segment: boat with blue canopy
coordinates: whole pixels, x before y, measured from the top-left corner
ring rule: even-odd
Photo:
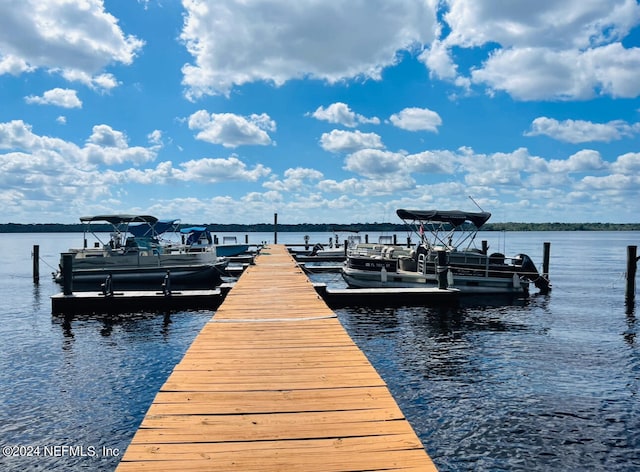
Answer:
[[[66,253],[72,255],[72,272],[74,288],[82,290],[98,290],[109,276],[111,285],[117,289],[134,288],[160,289],[169,274],[172,287],[178,289],[202,289],[213,288],[221,283],[228,260],[218,256],[214,246],[202,247],[202,250],[193,250],[192,245],[170,236],[178,230],[180,219],[162,220],[150,215],[113,214],[81,217],[80,221],[84,224],[84,243],[81,249],[71,249]],[[64,280],[61,255],[60,269],[54,275],[54,279],[61,284]],[[88,240],[90,235],[94,238],[93,246],[89,247]]]

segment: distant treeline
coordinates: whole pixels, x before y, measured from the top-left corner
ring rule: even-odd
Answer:
[[[511,223],[487,223],[482,227],[482,231],[636,231],[640,230],[640,223],[617,224],[613,223]],[[348,231],[373,232],[399,232],[407,229],[406,224],[382,223],[365,223],[360,224],[278,224],[277,228],[278,232],[344,232]],[[54,223],[42,224],[29,224],[7,223],[0,225],[0,233],[48,233],[71,232],[82,232],[85,227],[81,224],[58,224]],[[206,226],[213,232],[247,233],[260,232],[274,232],[274,223],[260,223],[258,224],[184,224],[180,227],[199,226]],[[112,229],[110,225],[92,225],[92,229],[97,232],[108,232]]]

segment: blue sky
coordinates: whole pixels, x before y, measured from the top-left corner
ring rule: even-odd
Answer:
[[[496,1],[490,0],[302,0],[292,1],[228,0],[128,0],[28,0],[21,2],[0,1],[0,223],[78,222],[79,216],[106,213],[143,213],[195,223],[270,223],[276,211],[282,223],[398,222],[396,208],[477,210],[469,196],[493,214],[492,222],[640,222],[640,7],[635,0]]]

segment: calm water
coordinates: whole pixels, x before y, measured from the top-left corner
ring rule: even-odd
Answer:
[[[337,310],[343,324],[386,381],[399,404],[441,471],[640,470],[640,349],[638,345],[638,320],[624,305],[626,246],[640,244],[640,233],[484,233],[479,238],[489,240],[492,252],[527,253],[540,265],[543,241],[551,241],[552,295],[508,304],[464,306],[455,309],[405,308],[375,310],[359,308]],[[0,234],[5,252],[0,272],[0,423],[0,470],[114,470],[157,391],[212,313],[139,314],[112,318],[89,316],[68,320],[50,315],[50,296],[60,290],[47,276],[62,250],[78,245],[81,234]],[[41,245],[41,284],[32,285],[30,255],[33,244]],[[342,284],[337,274],[314,275],[314,279],[337,286]],[[280,233],[279,243],[303,242],[303,234]],[[250,234],[250,242],[274,239],[272,234]],[[330,234],[312,235],[312,240],[326,242]]]

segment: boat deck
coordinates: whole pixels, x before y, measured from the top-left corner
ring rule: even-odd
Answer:
[[[395,470],[400,471],[432,471],[436,468],[379,375],[347,334],[337,318],[317,294],[313,286],[282,244],[265,248],[232,289],[212,319],[202,330],[155,398],[118,467],[118,471],[148,470],[333,471]]]

